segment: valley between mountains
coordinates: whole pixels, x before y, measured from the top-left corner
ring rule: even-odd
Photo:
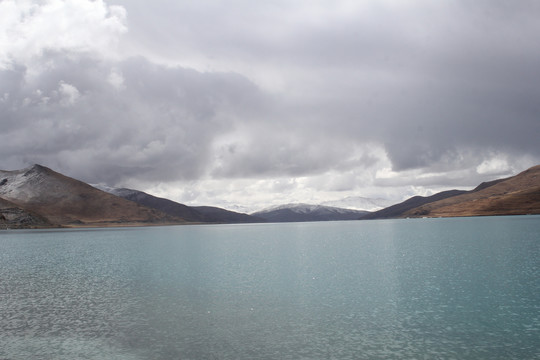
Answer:
[[[427,197],[415,196],[401,203],[392,205],[376,211],[346,209],[332,206],[301,204],[288,204],[248,214],[235,212],[212,206],[202,206],[192,207],[163,198],[159,198],[137,190],[90,185],[37,164],[24,169],[11,171],[0,170],[0,229],[72,227],[139,226],[181,224],[241,223],[349,220],[396,218],[510,215],[540,214],[540,165],[535,166],[515,176],[483,183],[471,191],[450,190]]]

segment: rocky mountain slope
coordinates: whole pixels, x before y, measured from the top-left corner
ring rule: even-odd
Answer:
[[[9,229],[32,228],[40,228],[54,227],[56,226],[45,218],[37,214],[31,213],[11,202],[4,199],[0,198],[0,229]]]
[[[295,222],[318,221],[355,220],[368,213],[367,211],[346,209],[320,205],[298,204],[286,204],[252,213],[251,215],[259,217],[271,222]]]
[[[499,179],[483,183],[471,191],[452,190],[443,192],[427,197],[416,196],[400,203],[364,216],[361,219],[399,218],[404,217],[442,217],[465,216],[510,215],[540,214],[540,164],[510,178]]]
[[[130,201],[99,190],[85,183],[63,175],[41,165],[35,165],[25,169],[13,171],[0,171],[0,198],[9,201],[30,214],[36,214],[53,224],[65,226],[97,226],[164,223],[185,223],[184,219],[168,215],[156,210],[145,207]]]

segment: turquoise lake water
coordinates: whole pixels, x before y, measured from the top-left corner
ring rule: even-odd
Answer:
[[[498,217],[269,224],[188,226],[73,230],[0,231],[0,359],[521,359],[540,359],[540,216]]]

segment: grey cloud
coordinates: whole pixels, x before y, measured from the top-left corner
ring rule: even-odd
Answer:
[[[534,162],[540,159],[538,140],[540,133],[540,47],[538,43],[540,9],[536,1],[519,2],[451,1],[402,3],[369,1],[355,4],[350,12],[337,11],[338,3],[238,1],[233,4],[213,1],[190,2],[158,1],[149,6],[147,1],[114,1],[126,7],[128,31],[120,44],[139,56],[117,61],[98,53],[57,50],[46,50],[33,64],[21,63],[0,71],[1,150],[4,156],[3,167],[19,167],[21,162],[41,162],[92,182],[120,183],[133,177],[145,182],[208,178],[285,178],[371,168],[382,159],[372,154],[357,155],[357,148],[371,143],[383,146],[395,172],[413,169],[441,174],[467,167],[467,183],[475,183],[476,167],[494,154],[503,154],[510,160],[528,155]],[[257,78],[278,76],[278,90],[265,88]],[[437,185],[445,178],[441,175],[430,180],[406,179],[424,186]],[[176,65],[201,60],[198,69],[208,67],[206,72]],[[341,190],[353,182],[347,179],[334,185]]]
[[[449,187],[456,189],[472,189],[481,183],[479,182],[489,181],[513,175],[513,173],[505,172],[498,174],[484,174],[479,176],[475,171],[462,171],[455,175],[450,172],[439,175],[424,176],[420,177],[416,174],[412,175],[403,175],[399,177],[377,179],[374,181],[374,185],[384,187],[410,186],[412,184],[429,188],[436,188],[449,189]]]
[[[5,99],[0,105],[5,125],[0,144],[5,164],[25,162],[41,162],[68,171],[75,176],[81,176],[89,181],[103,181],[117,183],[132,175],[151,180],[183,179],[195,178],[204,172],[210,145],[216,135],[231,130],[237,117],[249,112],[250,106],[257,106],[257,89],[241,75],[222,73],[204,74],[188,69],[159,66],[140,58],[114,63],[92,58],[82,54],[49,53],[43,60],[49,64],[47,68],[35,75],[22,66],[0,72],[0,83],[6,84],[3,90]],[[107,80],[113,70],[123,78],[123,87],[119,89]],[[77,99],[66,99],[67,94],[61,90],[77,91]]]
[[[350,158],[354,149],[354,142],[341,142],[337,139],[326,138],[317,129],[301,128],[292,122],[287,124],[266,124],[249,128],[249,137],[236,140],[216,150],[220,165],[213,170],[212,175],[218,177],[252,177],[307,176],[327,171],[344,165]]]

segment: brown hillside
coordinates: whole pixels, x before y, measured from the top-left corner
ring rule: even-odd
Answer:
[[[26,169],[14,171],[0,171],[0,196],[31,212],[39,214],[55,224],[77,226],[98,226],[120,224],[126,225],[140,223],[182,223],[182,219],[170,216],[154,209],[150,209],[135,203],[97,189],[85,183],[63,175],[39,165],[35,165]]]
[[[13,203],[2,198],[0,198],[0,229],[30,228],[36,228],[53,227],[55,226],[43,217],[29,212]]]
[[[483,189],[452,197],[414,208],[404,213],[403,216],[408,217],[417,217],[421,216],[434,217],[469,216],[506,215],[540,214],[540,164],[527,170],[513,177],[500,181],[493,185]]]

